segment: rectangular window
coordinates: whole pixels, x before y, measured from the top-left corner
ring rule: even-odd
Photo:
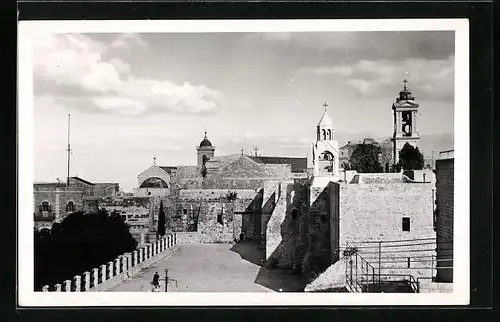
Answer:
[[[402,230],[405,231],[410,231],[410,218],[408,217],[403,217],[402,220]]]
[[[187,214],[187,209],[183,209],[183,214]]]

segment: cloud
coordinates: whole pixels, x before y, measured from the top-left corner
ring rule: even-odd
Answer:
[[[368,32],[309,32],[277,33],[263,33],[251,34],[250,37],[264,41],[289,46],[296,46],[312,48],[322,51],[336,51],[347,57],[352,56],[357,58],[370,56],[379,58],[394,59],[410,58],[443,59],[454,53],[454,31],[403,31],[399,32],[389,31]]]
[[[49,95],[57,102],[69,109],[77,109],[83,112],[96,112],[111,113],[123,115],[141,115],[151,113],[183,113],[192,114],[213,113],[217,112],[224,96],[219,92],[202,85],[193,85],[186,81],[182,86],[168,80],[136,77],[131,73],[130,65],[117,57],[103,58],[110,55],[104,43],[96,41],[84,34],[49,34],[38,37],[35,47],[37,53],[34,57],[35,95]],[[139,35],[119,35],[112,43],[110,47],[119,48],[124,48],[125,43],[129,46],[146,46]]]
[[[113,40],[110,45],[110,47],[120,49],[129,49],[133,47],[140,47],[144,48],[147,47],[147,43],[143,41],[140,35],[141,34],[121,34]]]
[[[409,73],[408,82],[408,86],[413,92],[430,99],[452,99],[454,95],[454,57],[451,56],[446,59],[439,60],[409,59],[400,61],[386,60],[361,60],[353,64],[312,67],[304,67],[300,68],[299,72],[314,74],[320,76],[327,76],[336,77],[342,82],[363,95],[368,94],[372,95],[380,92],[385,95],[387,93],[384,89],[389,89],[393,90],[395,84],[400,84],[407,72]]]

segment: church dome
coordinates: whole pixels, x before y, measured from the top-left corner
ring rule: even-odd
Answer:
[[[212,143],[208,140],[206,131],[205,134],[205,136],[203,140],[202,142],[201,140],[199,147],[212,147]]]
[[[325,111],[317,126],[324,127],[333,127],[333,125],[332,121],[325,110]]]

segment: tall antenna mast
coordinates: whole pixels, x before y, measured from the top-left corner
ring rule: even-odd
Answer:
[[[67,186],[69,186],[70,178],[70,157],[71,153],[70,142],[70,114],[68,114],[68,143],[67,152],[68,154],[67,159],[68,163],[67,168]]]

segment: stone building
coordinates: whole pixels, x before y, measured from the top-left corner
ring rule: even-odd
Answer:
[[[70,177],[67,183],[60,182],[34,183],[33,188],[34,204],[33,202],[34,212],[34,225],[38,228],[50,228],[54,222],[59,222],[65,218],[69,213],[81,211],[89,213],[93,213],[98,210],[99,200],[103,198],[115,198],[120,189],[118,183],[92,183],[81,178],[77,177]]]
[[[351,183],[330,182],[324,187],[314,186],[313,180],[296,180],[292,182],[283,182],[274,200],[275,205],[267,225],[266,258],[283,267],[301,266],[304,274],[319,273],[340,259],[339,249],[358,246],[362,255],[364,249],[368,250],[365,256],[374,267],[379,267],[376,256],[370,254],[376,253],[377,247],[369,248],[366,244],[370,242],[381,242],[384,247],[389,241],[400,240],[415,240],[433,237],[433,186],[432,182],[420,183],[408,181],[402,173],[392,174],[358,174],[359,178]],[[404,271],[420,276],[430,275],[430,270],[425,270],[424,261],[415,261],[414,250],[420,249],[419,256],[428,255],[429,263],[435,247],[415,242],[412,249],[398,249],[399,253],[390,253],[390,247],[383,248],[384,264],[381,268],[381,274],[393,273]],[[396,254],[405,260],[390,262]],[[410,257],[410,269],[406,266]]]
[[[436,281],[448,283],[453,282],[453,235],[454,201],[454,154],[452,150],[440,153],[440,159],[436,161],[436,167],[435,171],[436,177],[436,199],[435,222],[437,241],[437,272]]]

